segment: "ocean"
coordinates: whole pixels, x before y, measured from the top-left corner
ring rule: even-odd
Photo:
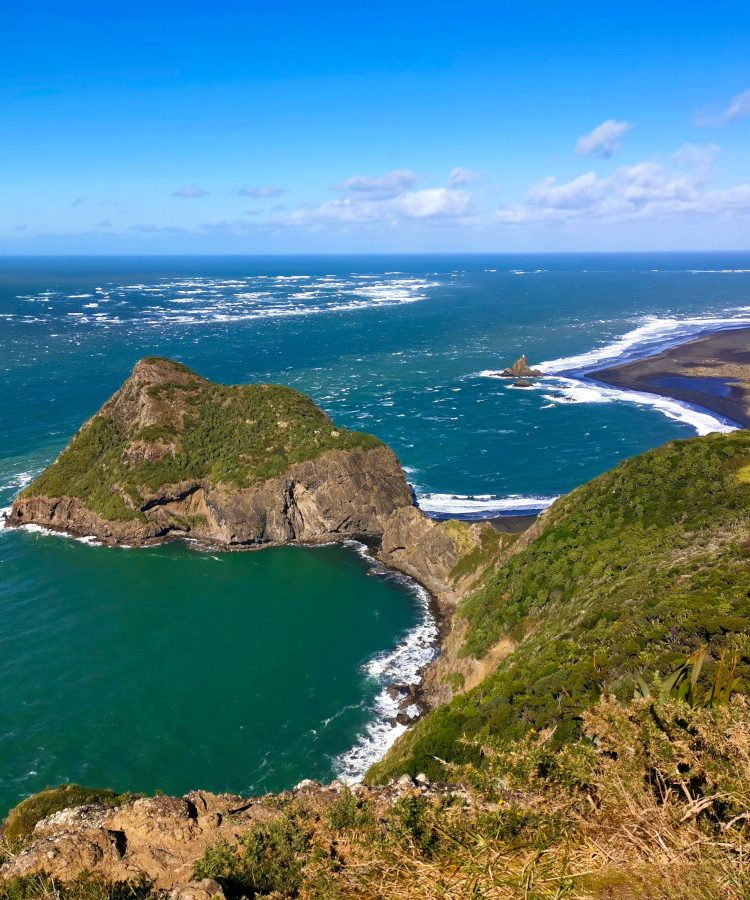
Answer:
[[[377,434],[398,453],[425,512],[478,517],[537,509],[624,459],[667,440],[734,427],[706,410],[598,385],[584,376],[598,367],[647,355],[704,331],[750,323],[750,253],[700,254],[66,258],[0,258],[0,507],[55,457],[77,429],[124,380],[138,357],[156,354],[177,358],[208,378],[230,383],[261,381],[288,384],[310,394],[339,424]],[[260,553],[212,554],[174,545],[144,550],[111,549],[27,529],[0,532],[0,812],[31,792],[66,781],[140,791],[182,792],[197,787],[243,793],[283,789],[303,778],[357,777],[403,729],[388,726],[394,707],[384,689],[389,681],[413,678],[432,652],[434,626],[423,590],[371,564],[359,546],[273,549]],[[529,390],[492,376],[523,353],[549,376]]]

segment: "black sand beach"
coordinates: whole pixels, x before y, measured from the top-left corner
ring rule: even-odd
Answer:
[[[589,373],[589,377],[599,382],[616,387],[655,394],[679,400],[714,412],[743,427],[750,427],[750,328],[740,328],[710,334],[642,360]]]

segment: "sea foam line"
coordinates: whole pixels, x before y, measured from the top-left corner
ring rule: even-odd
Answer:
[[[511,495],[503,497],[489,494],[466,495],[441,493],[418,494],[417,501],[421,510],[431,516],[459,516],[478,520],[512,514],[535,513],[547,508],[556,500],[558,496],[537,496]]]
[[[579,354],[538,363],[536,367],[546,374],[580,375],[605,366],[613,366],[655,355],[666,349],[688,341],[702,334],[750,326],[750,316],[715,316],[684,318],[647,316],[642,324],[609,343],[595,349]]]
[[[386,568],[372,558],[364,545],[354,541],[346,541],[345,545],[359,553],[376,573],[389,576],[408,586],[413,592],[420,610],[419,621],[392,650],[379,653],[366,662],[362,668],[364,674],[377,682],[380,688],[372,707],[372,719],[353,746],[334,760],[334,767],[338,778],[347,783],[360,782],[371,765],[384,757],[388,750],[407,729],[406,725],[394,721],[400,711],[400,698],[389,695],[388,687],[395,684],[418,685],[421,681],[422,671],[437,655],[438,632],[436,620],[431,610],[430,597],[427,591],[411,578]],[[405,711],[410,718],[415,718],[423,712],[415,703]]]
[[[750,326],[750,317],[738,315],[683,318],[650,316],[645,318],[639,326],[610,342],[587,352],[542,362],[536,365],[546,377],[523,390],[546,391],[543,396],[550,406],[566,403],[605,403],[619,401],[652,408],[673,420],[689,425],[700,435],[716,432],[726,433],[738,429],[738,424],[704,407],[655,394],[605,385],[587,376],[599,369],[619,365],[653,356],[667,349],[687,342],[701,335]],[[477,373],[481,377],[498,377],[498,371],[487,370]]]
[[[621,388],[606,386],[583,376],[583,378],[559,377],[545,381],[540,387],[551,392],[543,394],[544,398],[554,405],[562,403],[606,403],[620,401],[654,409],[670,419],[690,426],[701,436],[714,432],[728,433],[740,427],[735,423],[702,407],[694,406],[685,402],[655,394]]]

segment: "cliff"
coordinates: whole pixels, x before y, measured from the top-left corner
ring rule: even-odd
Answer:
[[[367,775],[373,782],[424,771],[432,779],[448,777],[451,766],[475,759],[474,742],[519,739],[532,730],[547,732],[557,746],[579,738],[581,712],[594,704],[605,687],[624,700],[633,696],[639,672],[667,672],[705,644],[712,650],[704,672],[716,671],[722,652],[736,658],[738,675],[750,676],[750,575],[747,536],[750,532],[750,432],[739,431],[670,443],[627,461],[557,501],[509,551],[495,556],[463,594],[452,620],[453,666],[444,676],[452,683],[453,698],[421,719]],[[463,681],[461,665],[486,675],[479,683]]]
[[[10,814],[4,833],[7,847],[0,871],[0,899],[153,897],[183,900],[248,896],[433,898],[438,884],[441,896],[635,898],[749,897],[750,881],[743,860],[750,828],[750,713],[747,696],[750,679],[750,433],[740,431],[667,444],[624,463],[559,500],[523,535],[505,534],[488,523],[435,522],[404,501],[368,513],[384,562],[421,580],[434,594],[441,625],[442,655],[425,676],[425,692],[433,707],[368,773],[365,786],[311,785],[267,798],[217,797],[197,791],[180,798],[139,798],[69,788],[33,796]],[[366,454],[384,449],[379,444],[331,450],[291,464],[304,467],[334,453]],[[127,394],[123,422],[132,422],[147,405]],[[100,414],[120,426],[118,393]],[[200,489],[209,495],[224,483],[204,475]],[[177,457],[186,431],[174,425]],[[257,490],[258,483],[234,484],[231,491]],[[264,478],[262,485],[288,477],[285,470]],[[137,423],[134,433],[141,442],[147,424]],[[107,453],[98,474],[112,471]]]
[[[312,542],[358,536],[379,538],[391,513],[412,503],[410,489],[394,453],[373,436],[339,428],[307,397],[289,388],[263,384],[228,386],[208,382],[179,363],[157,357],[140,360],[125,383],[80,430],[57,460],[23,491],[13,504],[8,525],[36,524],[78,535],[93,535],[108,544],[141,545],[179,536],[230,548],[249,548],[293,542]]]

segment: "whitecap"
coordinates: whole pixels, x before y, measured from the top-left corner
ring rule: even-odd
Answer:
[[[728,433],[737,429],[738,425],[710,411],[678,400],[650,393],[616,388],[599,384],[593,381],[559,377],[551,380],[544,387],[552,392],[543,395],[544,399],[554,403],[598,403],[625,402],[654,409],[671,419],[691,426],[699,436],[715,432]]]
[[[34,473],[27,471],[23,471],[10,476],[9,480],[0,483],[0,491],[14,489],[18,490],[23,488],[30,484],[34,477]]]
[[[429,515],[446,516],[458,516],[477,519],[487,519],[502,515],[538,512],[549,507],[558,496],[518,495],[498,496],[490,494],[467,495],[443,493],[426,493],[417,496],[417,501],[420,509]]]

